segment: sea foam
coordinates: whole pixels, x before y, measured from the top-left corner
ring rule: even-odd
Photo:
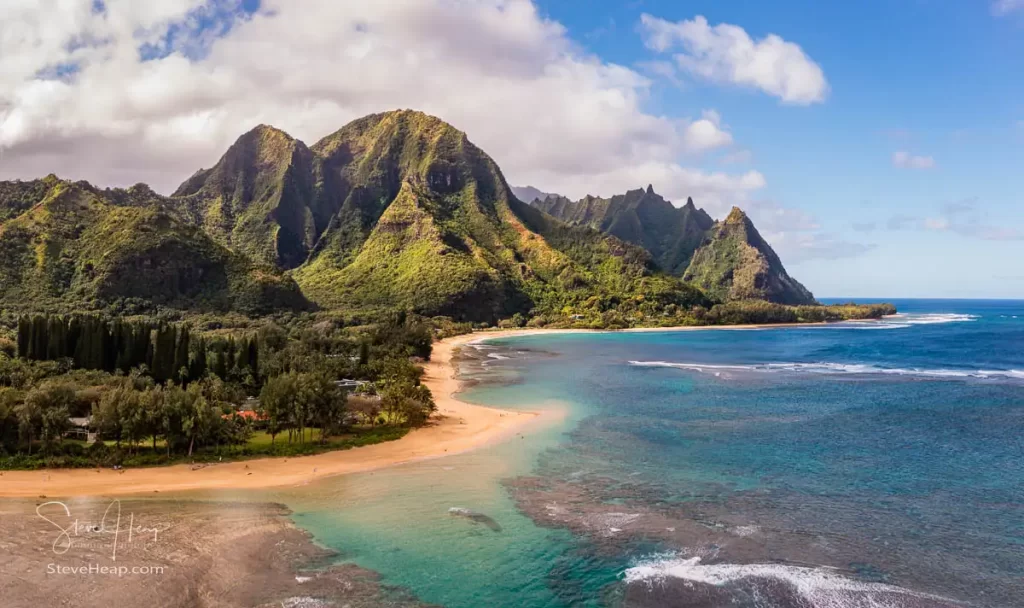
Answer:
[[[910,325],[924,325],[963,322],[971,322],[977,320],[979,316],[970,314],[956,313],[899,313],[883,317],[882,323],[892,323]]]
[[[843,330],[883,330],[904,329],[920,325],[931,325],[951,323],[959,323],[976,321],[979,317],[977,315],[958,313],[898,313],[893,315],[889,315],[877,320],[857,320],[841,322],[819,326],[821,328]]]
[[[641,367],[667,367],[718,375],[722,371],[771,373],[776,372],[860,375],[889,375],[936,378],[965,379],[1001,379],[1024,380],[1024,370],[983,370],[900,368],[888,368],[867,364],[856,364],[825,362],[811,363],[720,364],[682,363],[663,361],[629,361],[630,365]]]
[[[623,578],[626,583],[665,584],[673,579],[716,586],[746,582],[755,583],[759,580],[768,580],[785,584],[808,605],[814,608],[901,608],[909,606],[957,606],[958,604],[947,599],[887,584],[859,581],[841,575],[832,569],[766,564],[737,565],[733,564],[702,564],[700,556],[686,558],[660,555],[640,562],[624,571]]]

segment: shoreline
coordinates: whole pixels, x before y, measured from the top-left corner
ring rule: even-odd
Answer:
[[[128,469],[47,469],[0,472],[0,498],[38,498],[130,495],[207,490],[241,490],[304,485],[322,478],[369,471],[457,454],[494,444],[511,437],[531,423],[545,421],[560,415],[555,411],[528,411],[506,410],[467,403],[454,396],[462,389],[452,357],[458,347],[481,338],[478,334],[465,334],[436,342],[430,361],[424,364],[424,383],[434,395],[437,411],[433,424],[411,430],[407,435],[394,441],[307,456],[268,458],[209,464],[194,470],[190,464]]]
[[[425,363],[423,382],[433,393],[438,410],[433,424],[412,430],[405,436],[394,441],[307,456],[267,458],[207,464],[195,469],[189,464],[115,470],[109,469],[47,469],[0,472],[0,498],[37,498],[130,495],[207,490],[241,490],[304,485],[321,478],[364,472],[457,454],[494,444],[513,436],[525,426],[559,417],[561,412],[507,410],[471,404],[458,399],[455,395],[463,388],[452,357],[460,346],[500,338],[546,334],[677,332],[687,331],[763,329],[821,325],[826,323],[801,323],[639,328],[615,330],[523,328],[487,330],[450,337],[434,343],[431,360]]]

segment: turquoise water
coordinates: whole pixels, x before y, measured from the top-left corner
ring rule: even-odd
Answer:
[[[384,582],[409,590],[423,601],[448,606],[914,606],[1024,606],[1024,441],[1024,302],[897,301],[902,315],[881,322],[761,330],[545,335],[496,340],[471,351],[478,361],[463,370],[483,383],[465,394],[472,401],[509,407],[567,409],[565,420],[485,450],[368,474],[332,479],[275,496],[294,508],[296,521],[346,559],[381,573]]]

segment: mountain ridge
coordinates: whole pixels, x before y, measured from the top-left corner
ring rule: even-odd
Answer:
[[[687,281],[692,282],[719,299],[728,300],[762,299],[786,305],[807,305],[816,303],[812,293],[788,274],[778,256],[757,230],[748,216],[739,207],[733,207],[727,217],[712,228],[712,233],[702,246],[695,252],[692,260],[683,277]]]
[[[104,190],[51,177],[43,181],[0,183],[0,252],[11,264],[0,290],[0,301],[21,296],[103,302],[126,300],[189,307],[192,300],[214,308],[257,311],[313,305],[354,310],[397,309],[489,323],[502,318],[600,318],[605,326],[629,326],[660,315],[670,318],[694,307],[707,308],[740,292],[771,299],[777,282],[771,272],[758,280],[772,289],[737,291],[715,265],[735,258],[741,235],[769,269],[782,264],[755,230],[724,230],[690,200],[679,209],[655,193],[651,186],[608,199],[588,196],[583,205],[555,196],[524,203],[507,183],[498,165],[460,130],[438,118],[412,110],[397,110],[358,118],[310,146],[275,127],[261,124],[240,136],[213,166],[190,175],[169,197],[156,194],[146,185]],[[62,214],[32,216],[52,203],[54,189],[74,189],[81,204]],[[699,251],[704,270],[683,281]],[[127,280],[134,273],[149,273],[150,278]]]
[[[0,302],[15,308],[31,303],[53,308],[95,302],[137,302],[159,305],[184,305],[204,310],[237,310],[259,314],[277,308],[304,308],[308,305],[294,281],[222,246],[197,227],[189,223],[165,205],[167,201],[142,184],[128,189],[101,190],[85,182],[70,182],[51,175],[38,181],[0,182]]]
[[[736,208],[721,222],[717,222],[702,209],[698,209],[691,198],[680,208],[656,194],[651,184],[645,189],[632,190],[606,199],[589,195],[576,202],[564,197],[536,199],[531,203],[544,212],[569,223],[588,226],[645,248],[664,271],[694,283],[720,300],[762,299],[783,304],[816,304],[811,292],[789,276],[779,258],[742,211]],[[743,230],[722,228],[742,224]],[[733,276],[741,277],[737,283]]]

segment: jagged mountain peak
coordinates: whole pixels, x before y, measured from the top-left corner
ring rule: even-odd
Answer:
[[[467,144],[468,140],[466,134],[440,118],[419,111],[404,109],[369,115],[353,121],[315,143],[312,148],[319,156],[328,157],[349,146],[364,146],[371,142],[378,142],[397,137],[413,141],[438,141],[445,138],[454,145]]]
[[[537,207],[561,220],[574,224],[588,226],[645,248],[663,270],[678,276],[684,273],[694,252],[700,245],[714,222],[711,217],[691,204],[679,209],[654,191],[653,184],[605,199],[589,196],[575,203],[564,199],[550,199],[533,202]]]
[[[549,198],[561,198],[561,195],[543,191],[533,186],[511,186],[511,190],[518,200],[527,203],[531,203],[535,200],[545,200]]]
[[[728,215],[722,222],[726,224],[741,224],[745,225],[750,224],[752,225],[748,217],[744,211],[738,207],[733,206]]]
[[[815,304],[814,296],[803,285],[789,276],[777,254],[759,233],[747,214],[737,207],[733,207],[725,219],[715,224],[704,244],[696,251],[684,277],[714,296],[724,300],[762,299],[789,305]]]

